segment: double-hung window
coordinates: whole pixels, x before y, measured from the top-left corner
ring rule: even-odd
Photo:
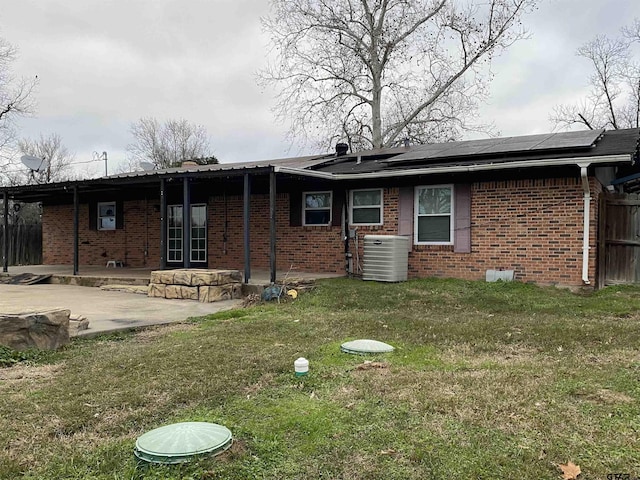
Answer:
[[[453,231],[454,221],[453,214],[454,210],[453,199],[453,185],[437,185],[433,186],[420,186],[415,188],[415,244],[438,244],[442,245],[453,244]]]
[[[350,225],[383,225],[383,193],[382,189],[363,189],[361,190],[354,190],[350,191]]]
[[[97,226],[98,230],[116,230],[116,202],[102,202],[97,204],[98,212],[98,224]]]
[[[318,225],[328,225],[331,223],[332,203],[332,191],[325,191],[323,192],[303,192],[303,225],[307,226]]]

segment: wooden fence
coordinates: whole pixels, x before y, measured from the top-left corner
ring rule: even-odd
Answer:
[[[8,230],[8,265],[34,265],[42,263],[42,224],[28,224],[26,225],[9,225]],[[0,259],[4,251],[4,226],[0,224]]]
[[[599,252],[599,285],[625,284],[640,283],[640,196],[636,194],[604,194],[601,198]]]

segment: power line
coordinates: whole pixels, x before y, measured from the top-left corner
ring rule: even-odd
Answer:
[[[104,159],[91,159],[93,160],[79,161],[72,161],[66,164],[70,166],[98,162],[104,162]],[[5,170],[1,170],[0,173],[24,173],[29,169],[25,169],[19,168],[21,169]],[[7,165],[18,166],[14,161],[9,160],[3,165]]]

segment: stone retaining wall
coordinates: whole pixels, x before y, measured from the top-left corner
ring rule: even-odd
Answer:
[[[189,299],[207,303],[225,300],[242,298],[242,275],[240,271],[232,270],[186,269],[179,269],[175,270],[166,270],[152,271],[147,296],[171,299]]]

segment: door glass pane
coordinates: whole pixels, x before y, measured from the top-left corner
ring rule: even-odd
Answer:
[[[172,206],[168,206],[167,211],[168,219],[167,217],[168,229],[168,248],[167,257],[169,262],[182,262],[182,206],[178,205],[174,205]]]
[[[192,262],[206,262],[207,256],[207,250],[206,237],[207,233],[206,222],[206,205],[191,205],[191,233],[190,258]],[[182,252],[183,248],[183,207],[180,205],[173,205],[167,207],[168,239],[167,245],[168,249],[167,256],[169,262],[183,262]]]
[[[207,257],[206,246],[206,205],[193,205],[191,208],[191,250],[190,257],[192,262],[205,262]]]

